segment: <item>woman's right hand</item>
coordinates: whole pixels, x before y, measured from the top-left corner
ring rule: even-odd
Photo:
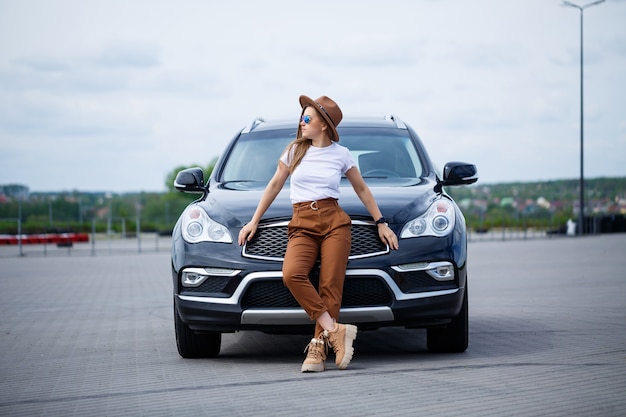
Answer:
[[[255,223],[249,223],[245,225],[244,225],[239,234],[238,239],[238,244],[241,246],[247,241],[251,240],[255,234],[257,229],[257,224]]]

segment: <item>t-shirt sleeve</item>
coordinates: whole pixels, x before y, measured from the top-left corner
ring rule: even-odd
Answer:
[[[287,167],[290,167],[294,154],[295,146],[296,145],[292,146],[283,153],[279,160],[284,163]]]
[[[356,166],[355,162],[348,148],[345,148],[344,165],[342,169],[342,174],[344,174],[353,167]]]

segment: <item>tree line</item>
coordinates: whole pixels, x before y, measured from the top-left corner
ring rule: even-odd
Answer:
[[[81,192],[77,191],[56,193],[28,192],[27,187],[14,184],[0,186],[0,234],[14,234],[18,232],[18,218],[21,219],[21,233],[82,232],[119,232],[124,230],[131,234],[139,227],[142,232],[169,234],[183,209],[199,196],[177,192],[173,185],[176,174],[187,166],[178,166],[167,174],[165,180],[166,191],[161,193],[149,192],[113,194],[101,192]],[[577,217],[579,193],[578,179],[540,182],[489,184],[478,183],[470,186],[448,188],[446,191],[454,197],[464,214],[469,228],[478,231],[499,227],[532,227],[550,229],[563,228],[568,219]],[[610,215],[623,215],[626,211],[626,177],[620,178],[599,178],[586,180],[586,213],[591,216]],[[203,168],[206,179],[212,173],[216,158]]]
[[[0,204],[0,234],[18,234],[18,220],[21,220],[20,228],[22,233],[93,232],[112,232],[119,233],[126,230],[130,234],[137,230],[138,223],[142,232],[153,232],[161,234],[169,234],[180,214],[188,204],[197,199],[197,195],[181,193],[174,188],[174,180],[177,173],[189,166],[177,166],[166,175],[165,182],[166,191],[161,193],[155,192],[118,193],[73,191],[69,192],[29,192],[28,187],[17,184],[0,185],[0,196],[4,197]],[[194,165],[202,168],[206,179],[210,176],[217,160],[215,157],[206,167],[199,164]]]

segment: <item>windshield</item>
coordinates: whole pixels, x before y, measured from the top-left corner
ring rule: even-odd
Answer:
[[[367,182],[372,185],[399,186],[412,185],[419,181],[423,171],[417,151],[406,130],[377,128],[340,128],[340,144],[349,148],[357,167]],[[238,139],[222,169],[220,182],[230,188],[251,188],[264,187],[275,172],[278,160],[288,144],[295,138],[295,130],[273,130],[253,132],[241,135]]]

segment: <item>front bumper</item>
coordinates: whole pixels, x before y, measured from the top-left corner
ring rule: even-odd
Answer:
[[[400,249],[384,255],[352,260],[348,262],[340,320],[344,322],[358,324],[361,329],[395,326],[414,328],[444,325],[459,314],[464,298],[466,283],[466,242],[464,233],[459,230],[444,238],[429,237],[416,239],[402,239]],[[204,243],[189,245],[178,236],[172,243],[172,272],[175,306],[181,319],[193,330],[216,332],[232,332],[240,330],[253,330],[276,332],[308,331],[313,323],[295,301],[282,282],[281,262],[244,258],[238,245]],[[195,287],[182,285],[183,272],[190,269],[201,274],[203,270],[216,271],[209,279]],[[443,263],[449,266],[452,277],[437,280],[437,270]],[[311,279],[315,286],[317,268],[313,268]]]
[[[363,329],[372,329],[389,326],[402,326],[412,328],[435,326],[446,324],[459,313],[463,300],[466,276],[465,269],[453,268],[456,272],[453,280],[437,289],[426,291],[413,292],[401,289],[397,278],[380,269],[348,269],[346,275],[346,290],[340,318],[343,322],[356,324]],[[273,332],[281,331],[288,332],[308,329],[313,323],[302,309],[294,304],[295,300],[285,301],[276,300],[274,305],[266,307],[265,301],[255,305],[249,296],[256,285],[264,286],[274,293],[285,292],[289,298],[288,290],[282,286],[282,275],[280,270],[249,273],[239,283],[233,293],[228,296],[195,295],[185,292],[175,295],[174,302],[181,318],[192,330],[219,332],[232,332],[240,330],[255,330]],[[379,303],[370,302],[362,296],[351,297],[353,283],[364,279],[377,282],[376,293],[383,301]],[[422,270],[426,273],[441,266],[441,262],[427,263]],[[378,294],[383,286],[385,294]]]

